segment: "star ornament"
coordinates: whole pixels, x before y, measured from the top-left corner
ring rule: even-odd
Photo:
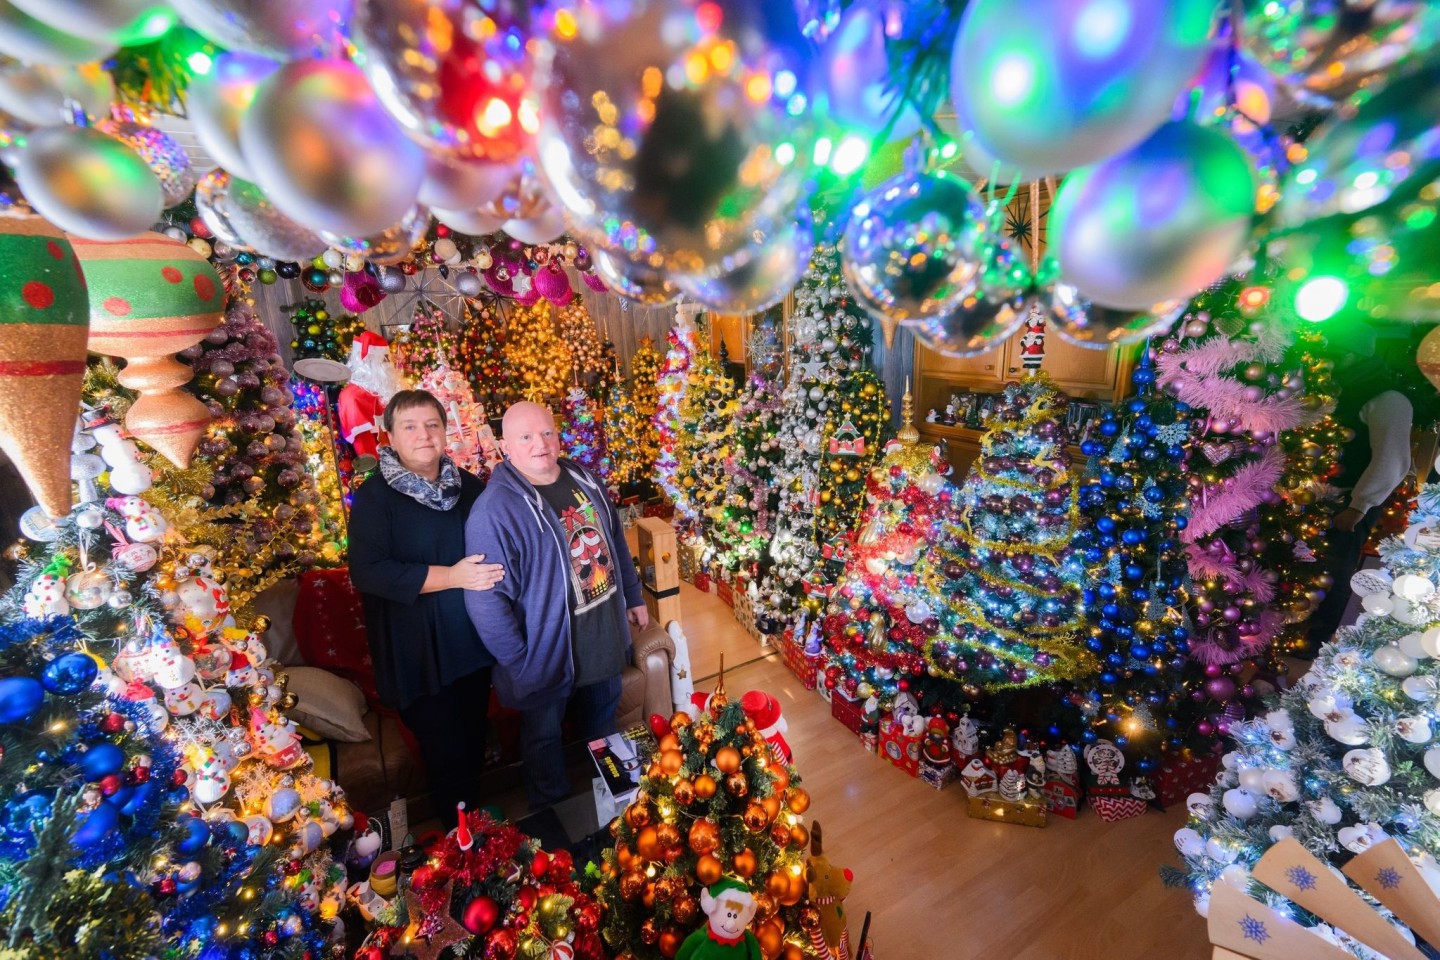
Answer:
[[[392,947],[391,955],[395,957],[413,956],[421,960],[437,960],[439,954],[447,948],[471,936],[450,914],[449,907],[453,883],[453,879],[443,887],[445,907],[428,916],[421,906],[417,894],[409,887],[403,892],[410,925]]]

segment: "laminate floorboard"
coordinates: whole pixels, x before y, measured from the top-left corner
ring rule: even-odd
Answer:
[[[830,715],[829,705],[813,691],[805,691],[775,653],[756,644],[716,596],[683,584],[682,617],[697,689],[712,690],[723,652],[726,690],[732,696],[760,688],[780,699],[796,764],[813,801],[807,815],[823,824],[827,858],[854,871],[855,881],[846,905],[852,937],[858,937],[866,910],[873,912],[872,933],[878,960],[940,957],[955,960],[1199,960],[1211,956],[1204,925],[1184,891],[1164,888],[1157,873],[1162,864],[1179,862],[1170,837],[1186,820],[1183,807],[1108,825],[1086,808],[1075,822],[1053,817],[1044,829],[969,819],[965,793],[957,783],[940,792],[870,753]]]

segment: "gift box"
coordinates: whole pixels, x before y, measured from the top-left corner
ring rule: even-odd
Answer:
[[[879,738],[880,751],[890,762],[913,776],[919,776],[919,761],[920,735],[906,735],[900,722],[893,720],[886,720],[881,723]]]
[[[1076,786],[1061,780],[1048,780],[1043,789],[1047,812],[1072,820],[1077,819],[1081,795]]]
[[[878,753],[878,732],[874,730],[866,730],[860,734],[860,739],[864,748],[868,751],[874,753]]]
[[[958,778],[960,771],[951,763],[937,764],[922,760],[920,764],[919,779],[938,789],[943,789]]]
[[[723,580],[717,580],[715,583],[717,597],[728,606],[734,607],[735,602],[735,592],[731,583]]]
[[[641,514],[645,517],[655,517],[667,520],[671,519],[675,513],[673,503],[666,499],[647,501],[643,506]]]
[[[709,592],[711,583],[709,575],[703,571],[695,571],[693,582],[693,586],[698,590],[702,592]]]
[[[1183,804],[1189,794],[1197,792],[1208,793],[1215,780],[1220,768],[1220,757],[1216,753],[1184,759],[1175,757],[1165,760],[1153,778],[1157,801],[1162,809],[1178,804]]]
[[[801,683],[804,689],[811,690],[817,689],[817,667],[815,658],[806,657],[800,645],[786,635],[778,644],[782,658],[786,665]]]
[[[1143,815],[1148,809],[1148,801],[1131,795],[1124,787],[1093,787],[1088,793],[1087,798],[1090,805],[1105,822],[1115,822]]]
[[[970,817],[1037,827],[1044,827],[1048,824],[1044,799],[1037,797],[1027,797],[1013,801],[1004,799],[997,793],[990,792],[969,797],[967,810]]]
[[[853,733],[860,736],[863,719],[863,702],[857,698],[852,698],[838,687],[832,691],[831,704],[831,715]]]

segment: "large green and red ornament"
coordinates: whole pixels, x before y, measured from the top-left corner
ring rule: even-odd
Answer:
[[[90,306],[90,350],[127,360],[119,376],[120,383],[140,393],[126,416],[126,429],[180,467],[187,467],[211,417],[204,403],[179,388],[191,380],[192,369],[178,362],[172,354],[196,344],[221,322],[225,301],[224,289],[215,268],[186,244],[153,232],[120,242],[96,241],[72,238],[85,275]]]
[[[60,230],[39,217],[0,217],[0,354],[0,448],[14,462],[39,504],[52,516],[65,516],[71,507],[70,450],[84,374],[89,312],[84,279],[72,247]]]

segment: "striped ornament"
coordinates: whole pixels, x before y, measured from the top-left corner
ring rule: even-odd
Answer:
[[[53,517],[68,515],[71,506],[70,447],[80,402],[85,363],[89,311],[85,283],[74,249],[60,230],[39,217],[0,217],[0,448],[13,460],[38,503]]]
[[[224,289],[214,267],[186,244],[153,232],[123,241],[98,241],[71,237],[87,281],[90,311],[89,350],[127,360],[119,382],[141,393],[125,418],[128,431],[181,467],[186,467],[211,417],[204,404],[179,388],[191,380],[192,371],[172,355],[199,342],[221,322],[225,304]]]

